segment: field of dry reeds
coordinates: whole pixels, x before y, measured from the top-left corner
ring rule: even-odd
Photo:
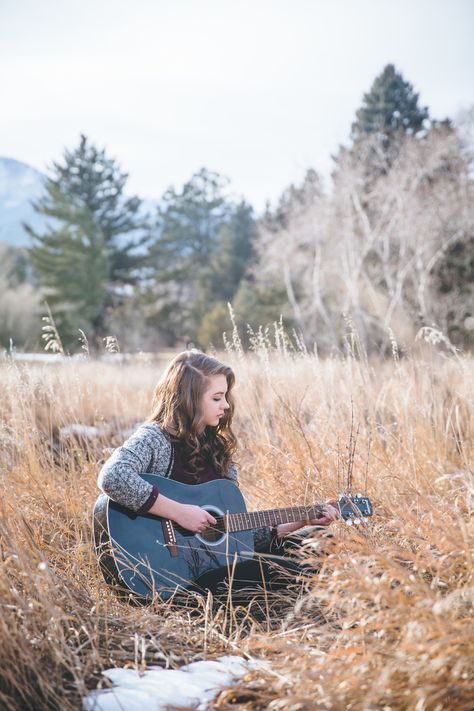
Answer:
[[[353,351],[326,360],[289,346],[288,340],[279,332],[271,345],[264,337],[255,340],[253,351],[244,355],[236,341],[219,357],[234,367],[237,378],[235,431],[238,437],[240,482],[250,509],[284,506],[332,497],[348,484],[371,497],[376,511],[368,526],[333,525],[320,571],[281,612],[259,620],[224,607],[214,609],[203,599],[202,610],[192,612],[161,603],[142,609],[118,601],[102,580],[91,542],[91,510],[97,494],[96,477],[107,448],[114,447],[148,414],[152,389],[167,359],[138,358],[114,364],[96,361],[31,364],[5,360],[0,365],[1,571],[0,575],[1,633],[0,709],[80,709],[83,695],[101,683],[101,670],[114,666],[179,665],[195,660],[236,653],[269,663],[241,680],[238,686],[221,694],[215,704],[218,709],[412,709],[417,710],[474,709],[474,478],[472,465],[474,360],[425,343],[415,355],[394,356],[389,362],[372,361]],[[319,536],[306,543],[304,554],[310,561],[318,556]]]

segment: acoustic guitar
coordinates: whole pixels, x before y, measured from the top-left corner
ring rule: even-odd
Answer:
[[[236,484],[224,478],[201,484],[189,485],[159,476],[159,493],[182,503],[200,506],[216,518],[216,525],[196,534],[181,527],[173,521],[148,514],[138,514],[116,503],[103,493],[94,505],[93,524],[95,547],[106,582],[116,587],[118,592],[144,602],[150,601],[156,592],[163,601],[180,589],[193,590],[199,577],[210,570],[225,566],[231,570],[233,565],[254,557],[254,540],[252,530],[264,526],[269,526],[321,517],[323,505],[300,506],[251,512],[247,512],[243,495]],[[348,497],[341,495],[338,502],[342,518],[349,523],[358,522],[373,514],[371,502],[366,496]],[[157,483],[157,475],[143,474],[142,478],[151,483]]]

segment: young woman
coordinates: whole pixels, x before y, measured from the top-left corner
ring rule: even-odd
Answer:
[[[227,478],[238,484],[238,478],[233,459],[237,444],[232,428],[234,409],[233,389],[236,379],[231,368],[214,358],[193,349],[180,353],[173,359],[157,384],[150,416],[123,445],[116,450],[101,469],[98,480],[99,487],[114,501],[136,512],[150,514],[169,519],[197,534],[217,522],[210,513],[198,506],[178,502],[161,494],[159,480],[153,485],[141,478],[141,474],[150,473],[188,484],[204,483],[221,478]],[[307,524],[326,526],[339,515],[335,502],[326,502],[323,518],[280,525],[273,529],[262,527],[254,531],[255,550],[262,553],[275,552],[275,543]],[[262,585],[267,589],[276,590],[284,584],[281,577],[275,574],[275,567],[272,563],[254,559],[238,564],[232,583],[233,590]],[[219,594],[226,586],[227,569],[219,569],[201,577],[197,582],[197,588]],[[284,560],[283,566],[295,575],[301,571],[295,562]],[[276,544],[276,550],[284,548]]]

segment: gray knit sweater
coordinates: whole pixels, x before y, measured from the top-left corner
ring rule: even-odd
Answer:
[[[145,423],[140,426],[124,443],[121,447],[117,448],[103,466],[98,477],[98,487],[113,500],[122,505],[134,511],[138,511],[146,502],[152,491],[152,485],[139,476],[146,473],[167,477],[171,474],[173,463],[173,448],[168,435],[157,423]],[[254,530],[255,548],[258,552],[267,550],[270,543],[270,532],[267,526]],[[226,477],[232,480],[238,485],[238,476],[235,466],[230,466]]]

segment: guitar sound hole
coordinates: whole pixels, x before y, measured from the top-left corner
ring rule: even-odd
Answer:
[[[211,543],[215,543],[217,541],[222,537],[224,532],[222,526],[218,524],[217,526],[213,527],[209,527],[199,534],[200,538],[207,542]]]

